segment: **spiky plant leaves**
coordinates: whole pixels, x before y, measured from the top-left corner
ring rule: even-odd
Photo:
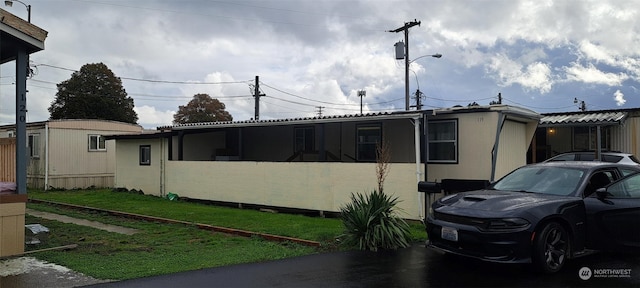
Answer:
[[[366,196],[359,193],[351,195],[351,202],[344,205],[341,209],[341,218],[345,228],[345,232],[342,236],[345,245],[363,250],[377,251],[379,249],[393,249],[409,247],[410,237],[409,225],[400,217],[396,213],[395,209],[399,198],[390,196],[384,193],[378,191],[374,191]]]

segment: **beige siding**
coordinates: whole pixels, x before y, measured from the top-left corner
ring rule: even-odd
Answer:
[[[248,162],[168,161],[166,167],[166,191],[185,197],[239,203],[264,205],[324,211],[338,212],[341,205],[349,202],[351,193],[368,193],[376,188],[375,164],[371,163],[272,162]],[[399,206],[405,211],[407,218],[418,219],[420,209],[415,174],[415,165],[395,163],[391,165],[390,173],[385,182],[385,192],[398,197],[402,201]],[[132,181],[129,185],[137,185]]]
[[[623,125],[611,127],[611,150],[631,153],[637,156],[640,156],[640,134],[638,130],[640,129],[640,117],[631,117],[626,120]]]
[[[526,164],[526,153],[528,145],[531,141],[531,137],[527,138],[526,124],[507,120],[504,124],[503,128],[501,132],[499,146],[497,156],[497,162],[494,181],[500,178],[515,169],[525,164]]]
[[[116,144],[118,153],[116,155],[116,160],[115,180],[114,187],[141,190],[145,193],[158,196],[167,194],[161,191],[163,181],[161,171],[166,157],[161,157],[161,155],[166,155],[166,151],[163,151],[165,140],[153,139],[146,140],[118,140]],[[140,161],[139,149],[141,145],[150,145],[151,149],[151,165],[140,165]]]
[[[470,113],[453,115],[449,115],[441,117],[430,117],[429,120],[452,119],[458,119],[458,163],[454,164],[429,164],[427,173],[429,181],[440,181],[443,179],[468,179],[489,180],[491,176],[492,150],[495,141],[497,128],[498,113]]]
[[[115,186],[124,188],[141,190],[146,194],[161,196],[172,193],[189,198],[316,210],[338,212],[341,205],[349,201],[351,193],[367,193],[376,188],[375,163],[270,162],[224,161],[167,161],[160,156],[166,154],[162,147],[164,140],[117,140],[117,164]],[[404,210],[406,218],[419,219],[422,210],[416,183],[415,164],[391,164],[390,173],[385,182],[385,191],[401,199],[400,208]],[[139,166],[139,145],[151,145],[151,166]],[[164,168],[165,178],[160,177]],[[166,188],[161,187],[166,182]]]

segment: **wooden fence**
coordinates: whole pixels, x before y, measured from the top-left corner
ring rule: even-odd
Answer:
[[[0,138],[0,182],[15,182],[16,176],[15,172],[16,164],[16,138]]]

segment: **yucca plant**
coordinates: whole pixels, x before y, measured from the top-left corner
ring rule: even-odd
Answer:
[[[349,247],[356,247],[361,250],[377,251],[379,249],[394,249],[408,247],[410,240],[410,234],[409,225],[400,217],[396,214],[395,207],[398,202],[397,197],[393,198],[385,193],[374,190],[371,194],[365,195],[359,193],[351,195],[351,202],[340,208],[341,212],[341,218],[344,224],[345,232],[341,237],[343,244]]]

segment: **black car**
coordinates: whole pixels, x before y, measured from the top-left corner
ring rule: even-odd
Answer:
[[[536,268],[548,273],[559,271],[568,259],[589,254],[596,251],[640,252],[640,167],[615,163],[597,162],[563,161],[533,164],[520,167],[485,189],[448,195],[434,202],[429,210],[426,223],[426,229],[429,239],[428,246],[444,252],[495,262],[512,263],[533,263]]]

